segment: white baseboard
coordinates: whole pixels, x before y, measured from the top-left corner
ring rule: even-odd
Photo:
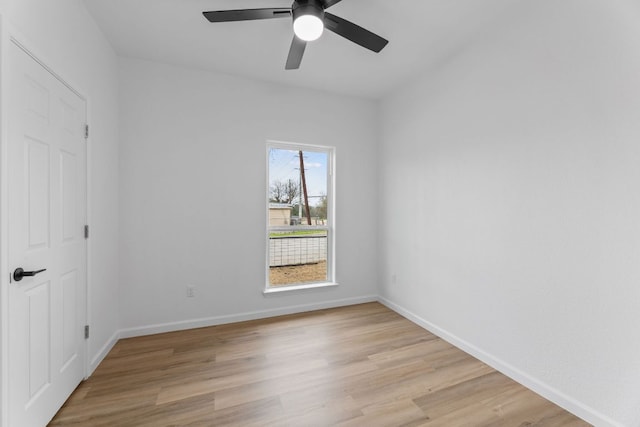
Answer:
[[[379,302],[397,313],[471,355],[552,402],[590,423],[599,427],[625,427],[605,415],[582,403],[541,381],[522,371],[510,364],[488,353],[481,349],[417,315],[401,306],[383,297],[378,297]]]
[[[87,377],[93,374],[93,373],[97,367],[107,355],[116,344],[120,338],[120,331],[116,331],[107,341],[94,357],[91,360],[88,368]]]
[[[166,323],[123,329],[119,331],[119,338],[128,338],[191,329],[260,319],[325,309],[359,304],[378,301],[378,297],[374,295],[329,301],[300,305],[290,306],[281,308],[248,312],[236,314],[212,317]]]

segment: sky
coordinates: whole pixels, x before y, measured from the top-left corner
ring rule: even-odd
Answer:
[[[328,153],[324,152],[317,152],[306,150],[303,155],[305,170],[305,175],[310,206],[315,206],[320,200],[319,196],[323,196],[327,194],[327,175]],[[276,181],[281,181],[285,182],[289,179],[294,180],[297,184],[300,180],[300,164],[298,151],[279,148],[271,148],[269,154],[269,179],[270,185]]]

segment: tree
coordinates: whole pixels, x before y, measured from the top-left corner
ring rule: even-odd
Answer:
[[[299,187],[297,183],[291,179],[288,179],[285,184],[285,187],[286,203],[292,204],[293,203],[298,199],[299,193]]]
[[[321,219],[327,219],[327,208],[328,204],[326,195],[323,195],[320,200],[320,201],[316,207],[316,216],[317,216]]]
[[[288,180],[284,182],[279,180],[273,181],[270,187],[270,202],[275,203],[291,204],[297,200],[299,193],[299,188],[296,182],[292,179],[288,179]]]
[[[284,188],[284,184],[280,181],[274,181],[270,187],[270,202],[275,203],[284,203],[285,193]]]

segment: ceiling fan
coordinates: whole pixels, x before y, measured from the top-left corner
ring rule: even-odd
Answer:
[[[387,44],[387,40],[351,22],[325,11],[330,7],[340,2],[342,0],[295,0],[290,8],[269,8],[211,11],[202,13],[210,22],[222,22],[256,20],[293,17],[293,25],[294,35],[286,63],[285,70],[299,69],[307,43],[318,39],[322,34],[325,27],[329,30],[361,46],[377,53],[381,51]]]

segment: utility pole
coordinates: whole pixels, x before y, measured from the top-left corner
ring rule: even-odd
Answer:
[[[302,216],[303,218],[302,211],[303,201],[302,180],[302,174],[300,171],[299,176],[299,186],[298,190],[299,194],[298,218],[300,223],[298,225],[302,225]]]
[[[300,149],[299,154],[300,164],[301,178],[304,197],[305,211],[308,225],[311,226],[310,208],[309,207],[307,190],[305,174],[303,155],[303,153]]]

